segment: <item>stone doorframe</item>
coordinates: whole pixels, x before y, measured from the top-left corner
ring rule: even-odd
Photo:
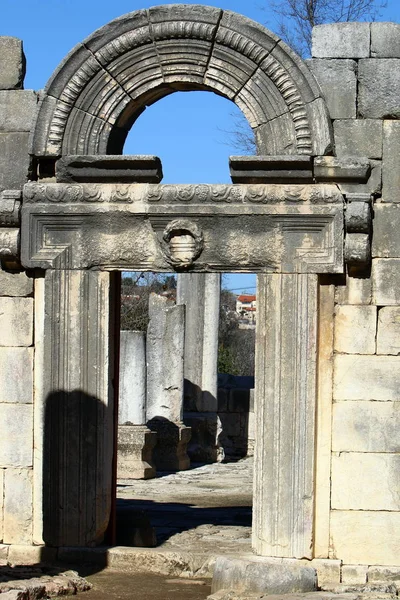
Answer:
[[[22,262],[24,267],[44,270],[42,342],[36,365],[36,409],[41,415],[35,465],[41,465],[43,476],[36,474],[35,495],[44,508],[36,523],[36,540],[55,546],[86,546],[102,541],[110,516],[113,439],[113,310],[113,272],[130,269],[164,271],[189,269],[195,272],[251,271],[259,274],[257,336],[255,481],[253,547],[262,556],[313,557],[318,273],[343,273],[345,242],[349,261],[365,261],[368,234],[358,225],[368,211],[368,198],[352,197],[354,220],[348,219],[346,242],[344,224],[345,199],[337,184],[340,178],[357,183],[367,176],[363,164],[346,166],[322,157],[333,149],[329,115],[317,84],[303,62],[273,34],[257,24],[235,13],[197,5],[169,5],[131,13],[101,28],[71,52],[47,84],[39,106],[32,146],[38,181],[25,185],[22,212]],[[233,185],[160,185],[156,158],[119,159],[103,156],[120,154],[128,129],[146,107],[174,90],[211,90],[236,102],[254,129],[260,154],[274,156],[232,160]]]

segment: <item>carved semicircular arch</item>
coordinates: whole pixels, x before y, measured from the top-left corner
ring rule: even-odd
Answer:
[[[38,157],[54,157],[67,154],[121,154],[126,136],[133,123],[146,107],[168,94],[182,90],[209,90],[234,101],[242,111],[255,132],[259,154],[293,154],[316,155],[325,154],[332,149],[332,137],[328,112],[317,83],[302,60],[275,35],[257,23],[233,12],[200,5],[166,5],[130,13],[117,19],[95,32],[82,43],[75,47],[57,69],[47,85],[39,108],[33,139],[32,153]]]

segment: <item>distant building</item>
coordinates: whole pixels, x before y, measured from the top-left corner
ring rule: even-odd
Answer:
[[[256,295],[238,295],[236,302],[236,311],[239,316],[239,322],[242,322],[244,324],[254,325],[256,321]]]

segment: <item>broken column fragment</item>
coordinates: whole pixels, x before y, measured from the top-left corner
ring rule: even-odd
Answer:
[[[191,429],[182,423],[183,407],[183,367],[185,327],[185,307],[181,305],[175,305],[172,301],[153,293],[149,297],[149,322],[147,336],[146,356],[147,360],[147,401],[146,412],[147,424],[150,429],[157,432],[157,444],[154,451],[154,460],[157,470],[170,471],[189,469],[190,461],[187,452],[187,445],[191,435]]]
[[[145,424],[146,416],[146,340],[144,332],[136,331],[121,331],[120,344],[120,383],[119,387],[118,460],[117,475],[119,479],[148,479],[156,476],[156,472],[152,460],[152,454],[156,441],[156,433],[149,430]]]

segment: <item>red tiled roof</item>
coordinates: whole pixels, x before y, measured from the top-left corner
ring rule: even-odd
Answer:
[[[256,295],[239,295],[237,299],[239,301],[243,303],[250,303],[254,301],[256,301]]]

